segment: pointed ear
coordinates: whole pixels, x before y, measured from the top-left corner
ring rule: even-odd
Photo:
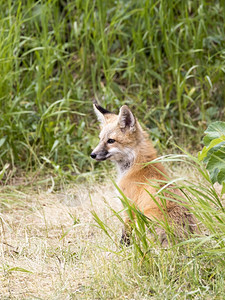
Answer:
[[[125,105],[121,107],[119,115],[119,120],[118,122],[120,127],[122,131],[125,131],[127,129],[134,132],[136,129],[136,120],[134,116],[130,110],[126,105]]]
[[[106,123],[106,119],[105,116],[106,114],[110,114],[111,112],[103,108],[99,105],[96,103],[93,104],[94,110],[95,112],[98,119],[98,120],[102,125]]]

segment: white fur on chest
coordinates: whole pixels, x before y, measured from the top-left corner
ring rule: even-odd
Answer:
[[[125,154],[123,160],[118,161],[116,162],[117,172],[117,183],[118,185],[121,179],[122,181],[122,179],[130,169],[132,166],[134,162],[135,158],[135,153],[132,149],[128,148],[125,148],[124,150]]]

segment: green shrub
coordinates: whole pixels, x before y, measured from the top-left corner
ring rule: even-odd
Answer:
[[[5,0],[1,2],[0,21],[1,30],[0,37],[0,106],[1,110],[0,121],[0,163],[2,167],[8,162],[12,167],[35,170],[44,165],[52,168],[52,163],[75,174],[93,170],[92,162],[88,157],[97,137],[95,120],[92,114],[91,100],[94,97],[114,112],[124,103],[129,104],[150,133],[155,142],[161,147],[168,147],[174,140],[189,147],[198,146],[197,137],[201,135],[207,123],[222,118],[224,109],[224,25],[225,7],[221,1],[216,1],[212,4],[205,0],[191,1],[148,1],[144,0],[94,1],[87,0],[61,1],[57,0],[49,1],[15,1]]]
[[[206,168],[209,172],[212,183],[217,182],[222,185],[222,194],[225,193],[225,122],[218,122],[211,123],[205,132],[206,135],[203,140],[205,146],[201,152],[200,152],[198,157],[201,162],[202,160],[206,164]]]

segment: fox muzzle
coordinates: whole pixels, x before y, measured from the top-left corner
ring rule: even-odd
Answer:
[[[110,157],[109,153],[107,152],[109,151],[104,150],[103,151],[97,152],[95,152],[93,151],[90,156],[92,156],[90,157],[98,161],[103,161]]]

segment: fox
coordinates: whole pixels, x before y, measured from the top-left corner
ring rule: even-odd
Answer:
[[[154,162],[157,157],[157,152],[152,143],[147,132],[143,130],[137,119],[127,105],[123,105],[120,109],[119,114],[113,113],[102,107],[96,102],[93,103],[94,110],[100,125],[101,132],[99,136],[100,142],[92,152],[90,156],[97,161],[109,160],[115,162],[118,174],[117,183],[119,188],[132,204],[150,220],[165,221],[165,215],[169,223],[172,224],[176,235],[180,237],[197,232],[197,227],[195,218],[188,208],[178,202],[177,198],[173,201],[170,194],[163,203],[157,196],[160,187],[155,187],[156,182],[162,183],[168,180],[168,175],[163,165],[159,162]],[[122,231],[121,244],[130,245],[130,238],[132,230],[130,224],[131,221],[126,214],[124,221],[124,227]],[[164,229],[158,228],[156,232],[162,245],[168,245],[168,240],[167,235]],[[180,195],[181,191],[173,189],[174,193]],[[154,196],[158,203],[156,203],[150,195]]]

